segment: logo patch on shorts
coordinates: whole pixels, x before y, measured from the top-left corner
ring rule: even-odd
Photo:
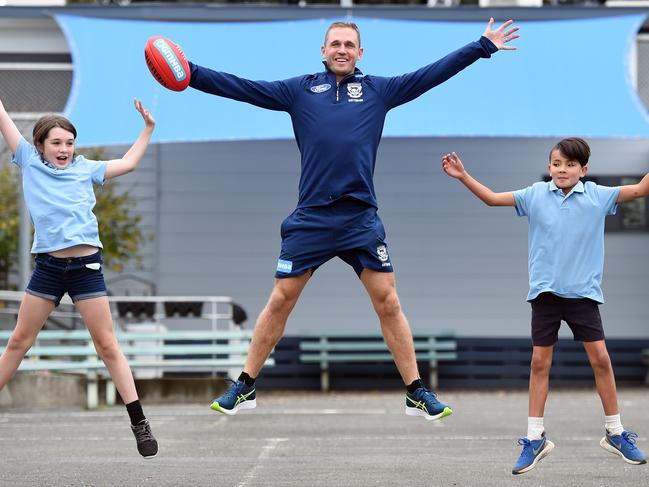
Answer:
[[[286,273],[290,273],[292,270],[292,261],[288,261],[280,259],[279,258],[277,265],[277,272]]]
[[[389,258],[389,256],[386,245],[382,245],[377,247],[377,252],[379,260],[383,263],[382,266],[388,266],[392,265],[388,262]]]

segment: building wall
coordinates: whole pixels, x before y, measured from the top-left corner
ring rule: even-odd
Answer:
[[[517,190],[543,178],[547,164],[547,155],[555,139],[416,138],[383,140],[374,179],[403,307],[415,331],[451,329],[464,336],[525,336],[529,334],[529,306],[525,301],[527,290],[527,219],[517,217],[511,208],[487,208],[458,183],[441,173],[439,158],[445,152],[457,150],[474,176],[497,191]],[[145,250],[145,269],[138,274],[156,283],[158,294],[230,295],[247,310],[251,321],[262,309],[273,284],[273,276],[280,245],[279,225],[296,205],[300,158],[293,140],[160,145],[153,147],[138,170],[120,181],[136,195],[145,228],[155,233],[155,238]],[[601,309],[608,335],[612,337],[649,336],[649,233],[606,235],[605,304]],[[363,288],[352,269],[338,259],[321,266],[307,286],[290,320],[287,332],[292,334],[315,330],[374,330],[379,326]],[[642,174],[649,172],[649,140],[591,140],[593,155],[589,164],[591,175]]]
[[[527,290],[526,220],[516,217],[512,209],[487,208],[439,170],[439,155],[451,150],[457,150],[475,175],[496,190],[516,190],[540,179],[545,169],[547,153],[554,139],[425,139],[387,139],[382,142],[376,172],[376,186],[404,310],[415,330],[454,329],[458,334],[478,336],[527,336],[529,325],[529,307],[524,300]],[[246,309],[252,323],[270,293],[280,243],[279,224],[293,210],[297,197],[299,157],[293,140],[158,145],[152,146],[136,172],[119,180],[121,188],[132,192],[143,217],[143,229],[156,237],[143,247],[144,269],[130,269],[119,275],[107,275],[113,292],[152,292],[148,287],[128,274],[151,281],[159,294],[230,295]],[[649,336],[649,234],[608,234],[604,289],[607,302],[602,308],[607,334],[612,337]],[[38,9],[5,8],[0,12],[0,66],[5,72],[1,85],[27,87],[29,68],[38,70],[37,79],[48,68],[65,88],[71,82],[70,61],[65,41],[55,22]],[[375,330],[378,325],[365,293],[352,270],[340,261],[332,261],[317,271],[290,319],[287,332],[294,334],[311,330]],[[214,8],[95,8],[67,10],[72,14],[135,18],[222,20],[330,17],[343,15],[340,9]],[[592,174],[637,174],[649,172],[649,140],[593,140]],[[401,18],[475,20],[489,16],[478,9],[425,9],[372,7],[372,11],[355,8],[356,15]],[[44,107],[31,88],[2,95],[8,110],[23,112],[63,109],[63,95],[51,96],[52,107]],[[605,9],[564,9],[502,10],[502,16],[532,19],[609,14]],[[638,90],[645,101],[649,92],[646,40],[638,49]],[[108,153],[118,156],[125,148],[111,148]],[[20,126],[29,132],[26,121]]]

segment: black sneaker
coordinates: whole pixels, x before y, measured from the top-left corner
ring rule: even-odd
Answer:
[[[131,429],[136,439],[138,452],[146,459],[155,457],[158,452],[158,444],[152,433],[149,422],[145,418],[145,420],[136,425],[131,425]]]

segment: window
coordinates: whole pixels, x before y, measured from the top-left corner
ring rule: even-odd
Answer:
[[[611,232],[626,232],[649,231],[649,203],[647,198],[641,198],[636,200],[630,201],[619,205],[618,212],[607,220],[606,231]],[[643,178],[640,176],[622,176],[617,178],[617,185],[628,185],[637,183]]]

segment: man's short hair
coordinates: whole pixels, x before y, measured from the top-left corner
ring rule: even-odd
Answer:
[[[327,38],[330,30],[334,28],[348,28],[352,29],[357,32],[358,40],[358,47],[361,48],[361,38],[360,31],[357,25],[353,22],[345,22],[339,21],[331,24],[328,28],[325,35],[324,45],[326,46],[327,42]]]
[[[583,166],[587,165],[590,155],[590,147],[586,141],[578,137],[564,138],[554,146],[550,152],[550,162],[552,157],[552,152],[559,150],[561,154],[569,160],[576,161],[583,167]]]

